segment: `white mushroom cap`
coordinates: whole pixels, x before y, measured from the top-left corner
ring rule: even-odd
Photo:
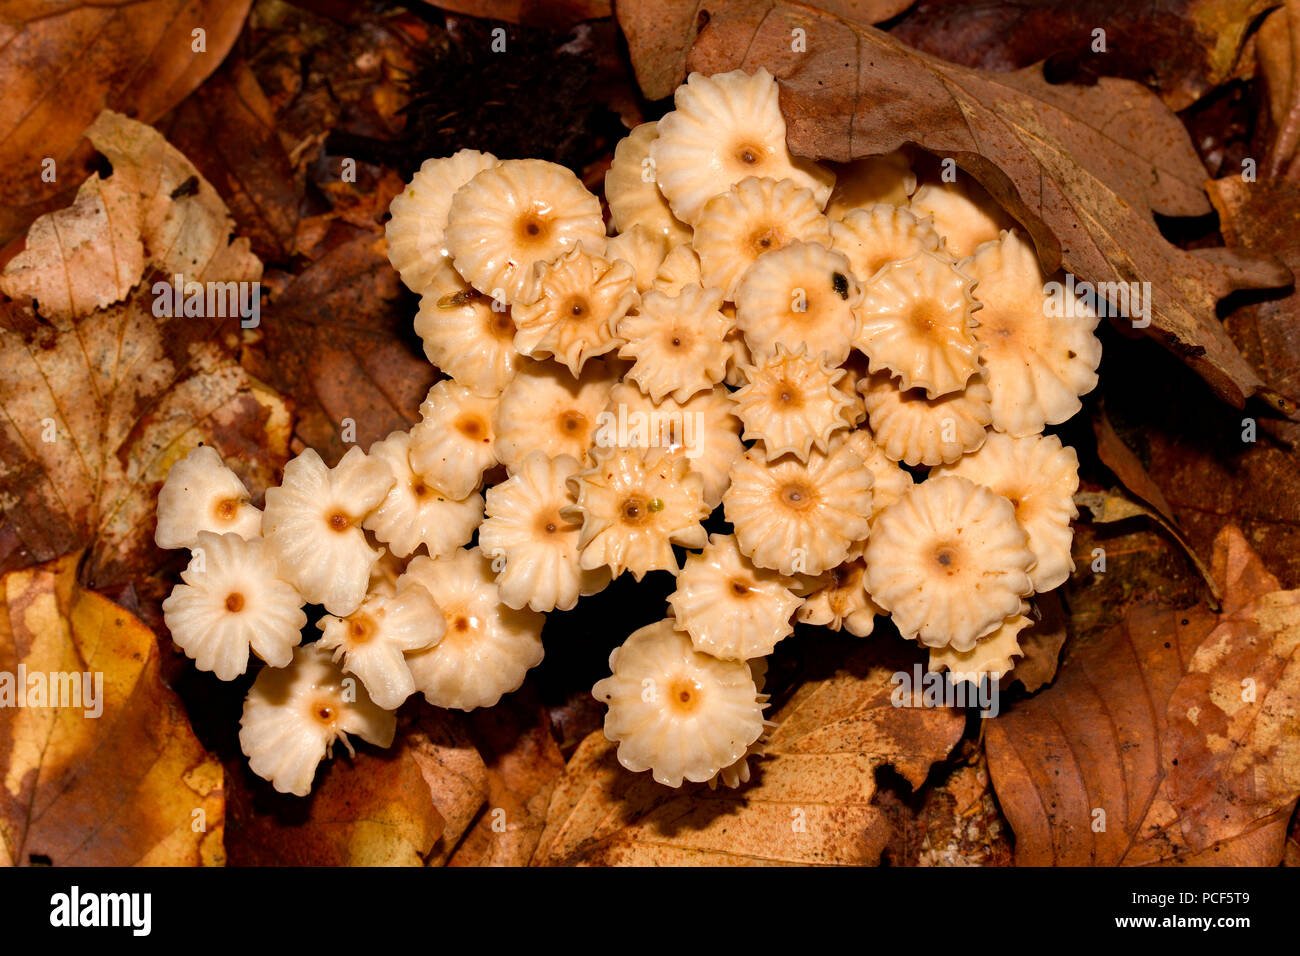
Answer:
[[[394,484],[378,507],[364,521],[362,525],[399,558],[408,557],[423,545],[431,556],[449,553],[469,542],[482,519],[484,504],[482,495],[476,492],[458,501],[443,492],[411,468],[409,457],[412,440],[408,433],[397,431],[370,447],[369,456],[387,466],[394,479]]]
[[[719,290],[686,284],[675,297],[654,290],[645,294],[637,313],[624,316],[618,323],[618,336],[626,342],[619,350],[619,357],[634,363],[625,376],[656,402],[670,395],[676,402],[685,402],[694,394],[711,389],[725,378],[727,350],[723,339],[735,326],[734,320],[722,312],[723,297]]]
[[[468,498],[480,485],[483,472],[495,464],[493,418],[498,399],[476,395],[467,387],[451,380],[441,380],[432,386],[420,408],[421,420],[410,431],[409,463],[416,473],[451,498],[458,501]]]
[[[887,263],[866,283],[858,314],[862,323],[854,345],[869,358],[871,372],[887,370],[899,378],[903,389],[922,388],[931,399],[962,390],[979,369],[980,353],[983,347],[974,332],[976,302],[972,295],[973,281],[947,256],[923,251],[908,259]]]
[[[622,365],[602,360],[588,362],[577,380],[565,369],[554,363],[525,360],[514,379],[501,395],[493,416],[496,455],[513,473],[530,453],[537,450],[550,457],[568,455],[580,461],[584,461],[596,435],[598,419],[609,398],[611,388],[620,379]]]
[[[863,290],[854,278],[847,258],[823,244],[796,240],[772,251],[762,253],[746,271],[736,289],[737,322],[753,355],[757,358],[775,354],[778,344],[792,352],[804,347],[809,355],[823,357],[832,365],[841,365],[848,357],[859,330],[859,320],[855,311],[862,300]]]
[[[487,518],[479,528],[478,545],[486,556],[503,565],[496,579],[502,602],[514,609],[528,607],[535,611],[568,610],[575,606],[579,597],[599,592],[611,581],[607,569],[585,570],[580,566],[580,523],[560,514],[575,502],[566,482],[581,469],[578,460],[566,455],[552,459],[539,452],[531,452],[509,479],[487,490]]]
[[[747,271],[761,255],[781,248],[794,241],[817,243],[828,249],[831,244],[830,223],[822,213],[812,193],[788,180],[749,177],[738,182],[727,191],[708,201],[696,226],[692,245],[699,258],[701,273],[699,285],[721,289],[726,299],[734,301],[741,281]]]
[[[611,165],[605,176],[605,196],[609,206],[613,225],[623,234],[639,227],[647,230],[663,240],[665,249],[690,241],[691,228],[674,216],[668,203],[657,184],[650,155],[651,145],[658,136],[658,122],[647,122],[637,126],[616,145]]]
[[[593,449],[590,467],[569,480],[577,501],[567,513],[582,521],[580,539],[582,568],[592,570],[607,566],[615,577],[629,570],[638,581],[650,570],[667,570],[676,575],[678,568],[672,544],[700,549],[708,539],[702,523],[710,513],[703,500],[703,482],[699,475],[691,471],[687,460],[659,448],[614,447]]]
[[[1006,233],[1000,240],[983,245],[962,266],[977,282],[976,297],[981,304],[975,337],[981,342],[991,395],[993,428],[1019,437],[1043,431],[1043,426],[1062,423],[1081,410],[1079,397],[1095,388],[1102,347],[1094,332],[1099,320],[1094,310],[1082,300],[1065,303],[1061,315],[1053,315],[1038,258],[1031,244],[1013,233]]]
[[[224,463],[216,450],[209,446],[200,445],[171,467],[158,496],[155,541],[161,549],[193,548],[198,532],[233,533],[245,538],[255,538],[261,535],[262,513],[249,503],[249,492],[240,479]]]
[[[867,208],[850,210],[841,221],[831,223],[834,250],[846,256],[855,277],[864,282],[871,279],[885,264],[905,259],[922,252],[937,252],[941,245],[941,238],[928,219],[921,219],[907,209],[884,203]]]
[[[654,287],[654,283],[669,250],[663,237],[652,232],[644,226],[638,224],[625,231],[606,240],[605,260],[610,262],[623,261],[632,266],[637,292],[642,295]]]
[[[858,383],[876,443],[889,459],[911,465],[937,465],[957,460],[964,454],[975,451],[984,443],[992,416],[990,404],[991,394],[982,371],[973,377],[964,390],[949,393],[935,399],[928,398],[922,389],[901,390],[898,381],[885,372],[878,372],[863,379]]]
[[[608,705],[604,728],[607,739],[618,743],[617,758],[624,767],[635,772],[650,770],[656,782],[678,788],[684,781],[704,782],[741,759],[764,732],[763,706],[748,665],[742,661],[725,661],[695,651],[688,636],[675,630],[670,619],[637,630],[610,655],[611,676],[595,683],[592,696]]]
[[[271,782],[277,791],[303,796],[309,794],[319,762],[331,755],[334,742],[340,740],[351,753],[350,733],[380,747],[390,747],[395,733],[395,715],[377,706],[355,678],[348,678],[332,660],[328,651],[314,644],[297,648],[288,667],[261,669],[245,701],[238,739],[254,773]]]
[[[685,223],[695,225],[706,202],[746,177],[763,177],[788,181],[812,193],[819,209],[825,206],[835,179],[829,170],[791,155],[786,145],[786,124],[779,106],[777,81],[762,67],[751,76],[739,70],[710,76],[692,72],[675,92],[675,109],[658,121],[657,136],[648,146],[658,184],[677,217]]]
[[[282,485],[267,490],[264,523],[265,536],[279,562],[281,571],[310,603],[323,604],[329,613],[345,617],[358,607],[366,594],[371,570],[380,554],[367,543],[361,527],[364,518],[381,503],[395,481],[386,465],[370,459],[358,448],[353,446],[333,469],[327,468],[315,450],[308,449],[286,464]]]
[[[1071,522],[1079,514],[1072,498],[1078,487],[1078,459],[1075,449],[1062,445],[1058,437],[1036,435],[1019,438],[993,433],[979,450],[950,465],[936,469],[932,474],[954,474],[967,478],[1010,500],[1015,508],[1017,519],[1028,535],[1028,546],[1037,559],[1030,576],[1037,592],[1049,591],[1064,583],[1074,568],[1071,550],[1073,536]]]
[[[334,652],[334,660],[360,679],[376,705],[392,711],[417,690],[404,654],[435,646],[445,633],[446,623],[431,594],[417,581],[403,574],[392,591],[386,588],[371,593],[357,610],[345,618],[326,616],[316,624],[323,632],[316,646]]]
[[[426,357],[443,372],[478,395],[495,396],[505,387],[513,376],[521,359],[513,344],[516,331],[509,307],[485,296],[464,281],[447,262],[437,270],[427,282],[414,323],[414,329],[421,339]]]
[[[465,710],[494,706],[504,694],[520,688],[528,670],[541,662],[544,653],[540,636],[545,616],[527,609],[515,610],[502,603],[490,562],[477,547],[434,559],[419,555],[410,562],[406,574],[431,592],[446,621],[448,627],[442,640],[433,648],[408,655],[407,661],[417,688],[433,706]]]
[[[616,332],[619,321],[639,303],[636,278],[632,265],[622,260],[611,262],[587,252],[582,243],[552,262],[538,264],[535,270],[535,291],[530,301],[515,305],[513,316],[517,330],[513,344],[520,353],[534,358],[553,357],[577,377],[587,361],[617,349],[624,341]]]
[[[423,295],[432,277],[447,261],[448,253],[444,240],[452,199],[456,191],[480,171],[497,166],[497,157],[476,150],[462,149],[452,156],[425,160],[401,193],[392,200],[389,209],[391,217],[385,228],[389,260],[409,289]]]
[[[731,484],[723,498],[726,517],[733,524],[740,549],[758,566],[777,570],[784,574],[818,574],[843,562],[854,543],[868,536],[873,476],[858,456],[842,444],[827,455],[813,450],[805,464],[789,456],[772,463],[751,449],[733,465]]]
[[[703,552],[688,555],[677,577],[676,590],[667,599],[673,611],[675,627],[688,633],[696,650],[722,659],[748,659],[769,655],[777,643],[794,631],[792,616],[802,602],[792,591],[793,581],[773,571],[756,567],[741,553],[733,535],[712,534]]]
[[[842,221],[855,211],[862,209],[868,210],[877,205],[905,206],[917,187],[917,178],[913,172],[909,158],[902,151],[896,150],[889,153],[864,157],[848,163],[833,165],[836,181],[826,208],[826,213],[833,221]]]
[[[192,659],[199,670],[210,671],[223,680],[231,680],[246,671],[250,649],[274,668],[286,666],[308,620],[303,610],[303,599],[292,585],[282,579],[270,548],[263,539],[247,540],[232,532],[220,535],[200,530],[193,545],[195,552],[179,583],[162,605],[165,621],[175,643]]]
[[[1010,501],[964,478],[949,475],[932,478],[920,483],[875,518],[865,552],[867,589],[873,600],[890,613],[902,636],[934,648],[950,645],[959,652],[969,651],[981,637],[991,633],[1020,607],[1021,599],[1034,592],[1028,572],[1035,562]]]
[[[507,160],[476,175],[452,197],[445,242],[458,272],[480,292],[511,305],[530,299],[534,292],[534,265],[555,260],[581,243],[593,255],[603,254],[606,230],[599,202],[566,167],[540,160]]]
[[[801,461],[806,461],[812,448],[826,453],[833,434],[848,428],[848,409],[855,399],[837,387],[846,370],[830,367],[822,356],[809,357],[802,344],[793,354],[778,342],[775,354],[743,369],[747,383],[735,393],[736,414],[744,424],[743,440],[760,440],[767,460],[772,461],[786,454],[792,454]]]

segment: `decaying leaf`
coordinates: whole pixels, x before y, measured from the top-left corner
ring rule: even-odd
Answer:
[[[671,0],[655,2],[629,2],[624,0],[616,4],[614,12],[627,40],[637,81],[648,99],[657,100],[670,96],[686,76],[688,54],[700,33],[714,17],[716,5],[705,0]],[[898,15],[911,6],[911,0],[810,0],[808,8],[851,19],[855,22],[867,24],[881,23]]]
[[[361,742],[352,758],[337,744],[333,760],[326,761],[318,772],[311,795],[305,799],[274,792],[268,784],[247,774],[251,792],[232,794],[228,846],[231,865],[356,866],[420,866],[444,830],[444,821],[434,804],[421,761],[415,756],[418,743],[400,736],[390,749],[379,751]]]
[[[0,578],[0,837],[0,865],[47,864],[89,866],[160,865],[219,865],[224,861],[223,838],[225,807],[222,766],[199,745],[177,698],[161,681],[155,635],[130,613],[76,583],[77,554],[46,564]]]
[[[450,861],[451,866],[527,866],[541,836],[551,794],[566,765],[551,731],[549,716],[532,689],[527,686],[492,708],[475,712],[471,719],[479,749],[488,761],[489,794],[483,812]]]
[[[609,17],[611,13],[611,0],[426,0],[435,6],[446,11],[481,18],[555,29],[569,27],[581,21]]]
[[[104,108],[126,110],[143,123],[151,123],[186,96],[217,68],[242,27],[251,0],[127,0],[106,4],[74,1],[56,4],[21,1],[6,3],[0,14],[0,243],[22,230],[46,201],[65,193],[76,181],[75,151],[87,125]],[[54,160],[54,181],[42,175],[44,159]]]
[[[442,832],[426,860],[427,865],[440,866],[445,864],[472,823],[488,796],[489,785],[487,768],[473,741],[464,714],[421,706],[417,719],[403,731],[412,756],[420,768],[436,808],[444,822]]]
[[[877,769],[888,764],[915,788],[924,781],[932,764],[946,757],[961,735],[965,722],[962,713],[951,708],[893,706],[891,696],[899,687],[890,680],[900,670],[911,673],[910,657],[895,647],[870,644],[852,654],[832,676],[804,683],[780,710],[763,759],[754,762],[754,780],[736,790],[690,785],[676,791],[655,783],[648,774],[630,774],[617,763],[614,745],[595,732],[581,744],[555,789],[533,863],[540,865],[700,865],[787,864],[859,865],[876,863],[891,833],[887,814],[872,804]]]
[[[1039,618],[1017,636],[1022,653],[1009,675],[1010,680],[1020,682],[1027,692],[1033,693],[1051,682],[1057,674],[1061,650],[1068,636],[1068,618],[1058,592],[1054,591],[1035,596],[1034,606]]]
[[[915,866],[1010,866],[1013,854],[1008,829],[998,810],[992,790],[985,758],[980,752],[972,763],[958,765],[949,776],[927,793],[920,815],[921,834]]]
[[[1281,857],[1288,822],[1300,789],[1300,758],[1294,742],[1300,734],[1299,594],[1281,591],[1237,530],[1229,525],[1216,540],[1214,576],[1225,583],[1224,611],[1219,616],[1200,606],[1180,611],[1158,603],[1133,607],[1118,628],[1076,641],[1054,684],[999,715],[986,729],[986,748],[997,797],[1015,833],[1018,865],[1144,865],[1157,863],[1275,865]],[[1253,680],[1253,699],[1245,700],[1245,677]],[[1209,672],[1227,661],[1233,659],[1216,678]]]
[[[249,376],[233,361],[240,317],[157,317],[149,276],[185,275],[186,281],[231,280],[254,296],[260,265],[243,240],[229,241],[230,217],[211,186],[152,129],[113,113],[104,113],[90,133],[114,164],[113,176],[85,183],[82,196],[113,197],[112,208],[124,214],[105,215],[106,206],[75,206],[34,223],[27,251],[10,262],[3,279],[6,292],[35,297],[38,313],[9,304],[0,313],[0,512],[0,569],[22,567],[90,546],[82,579],[99,588],[122,582],[160,563],[153,544],[154,496],[171,465],[202,441],[216,446],[259,498],[287,457],[290,418],[281,397]],[[108,254],[114,249],[143,250],[143,256],[115,272],[92,268],[91,263],[124,263],[128,257]],[[79,235],[87,246],[63,246],[64,236]],[[96,310],[95,305],[124,296],[123,302]]]
[[[275,296],[264,315],[262,342],[245,353],[244,362],[251,372],[294,400],[297,416],[294,435],[333,462],[355,441],[362,448],[398,429],[405,430],[419,419],[419,406],[438,373],[425,358],[412,326],[414,303],[400,298],[400,281],[388,263],[383,235],[361,230],[312,263]]]
[[[969,66],[992,70],[1017,70],[1052,56],[1080,61],[1095,74],[1126,77],[1153,86],[1172,109],[1181,111],[1210,90],[1232,78],[1253,22],[1277,0],[1136,0],[1120,5],[1105,0],[1047,0],[1030,4],[1009,0],[930,0],[915,5],[890,32],[920,50]]]
[[[689,49],[641,42],[629,32],[629,46],[641,77],[678,76],[682,67],[708,73],[765,66],[779,79],[790,148],[799,155],[842,162],[914,144],[969,171],[1029,231],[1049,274],[1060,268],[1092,283],[1149,283],[1149,317],[1145,330],[1206,379],[1221,397],[1239,407],[1254,395],[1286,414],[1294,413],[1294,403],[1267,385],[1238,352],[1215,313],[1217,301],[1235,289],[1287,285],[1290,272],[1275,262],[1227,248],[1185,252],[1163,238],[1152,215],[1199,216],[1211,211],[1203,186],[1206,173],[1179,119],[1150,91],[1130,81],[1105,77],[1093,86],[1051,85],[1037,67],[998,75],[954,65],[909,48],[883,32],[792,0],[711,0],[700,5],[702,26]],[[1118,291],[1103,296],[1118,306]],[[645,3],[645,17],[658,5]]]
[[[299,205],[304,191],[303,174],[293,168],[279,136],[272,107],[245,59],[232,55],[215,74],[175,110],[165,130],[168,140],[189,157],[206,179],[211,182],[229,206],[241,235],[248,238],[256,255],[277,262],[286,261],[294,251],[299,219]]]

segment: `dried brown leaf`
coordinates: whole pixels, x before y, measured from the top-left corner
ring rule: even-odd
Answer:
[[[0,578],[0,674],[12,681],[29,706],[15,707],[12,699],[0,707],[0,865],[151,866],[222,865],[225,800],[222,766],[200,746],[176,697],[161,681],[156,636],[136,618],[103,597],[77,586],[77,554]],[[39,706],[27,695],[36,675],[75,674],[82,685],[81,698]],[[97,693],[99,715],[87,717],[89,674],[102,681]],[[24,667],[26,686],[18,686],[19,667]]]
[[[737,790],[690,785],[676,791],[657,784],[646,774],[630,774],[617,763],[614,747],[598,731],[583,741],[556,787],[533,863],[540,865],[764,865],[787,864],[859,865],[876,863],[891,834],[888,816],[873,804],[876,770],[888,764],[915,788],[924,781],[932,764],[946,757],[963,732],[964,716],[946,708],[894,708],[892,674],[910,666],[896,649],[871,644],[852,654],[832,676],[804,683],[774,718],[778,724],[765,747],[767,756],[754,763],[754,780]]]
[[[99,295],[102,259],[72,249],[61,258],[58,235],[29,244],[28,253],[12,262],[4,277],[39,295],[40,316],[6,302],[0,312],[0,465],[0,569],[23,567],[88,547],[82,580],[99,588],[128,582],[156,568],[161,558],[152,541],[156,490],[172,464],[201,441],[215,445],[257,495],[275,478],[288,453],[289,415],[281,398],[248,375],[233,360],[232,343],[237,343],[238,319],[154,316],[149,282],[138,284],[144,269],[176,270],[191,279],[254,279],[261,268],[243,240],[229,241],[230,219],[214,190],[153,129],[107,112],[92,126],[92,135],[115,165],[112,177],[83,186],[83,195],[118,195],[131,217],[77,219],[76,206],[50,218],[122,248],[143,248],[146,258],[117,276],[129,291],[127,299],[108,308],[87,312]]]
[[[1277,584],[1236,529],[1228,526],[1216,542],[1215,576],[1226,583],[1222,615],[1198,607],[1181,611],[1155,602],[1131,608],[1120,627],[1076,641],[1053,686],[1001,713],[986,729],[986,748],[996,793],[1016,836],[1016,862],[1023,865],[1275,864],[1280,860],[1287,823],[1300,789],[1300,756],[1293,747],[1300,724],[1295,698],[1300,691],[1300,663],[1294,660],[1300,639],[1299,594],[1276,591]],[[1240,704],[1242,684],[1214,686],[1207,674],[1227,648],[1237,655],[1221,682],[1249,675],[1257,682],[1257,700]],[[1248,774],[1238,785],[1229,784],[1224,759]],[[1219,714],[1236,711],[1230,726]],[[1204,714],[1204,727],[1192,722]]]
[[[197,87],[218,66],[240,31],[251,0],[119,0],[113,3],[65,2],[54,5],[36,0],[14,0],[0,10],[0,243],[23,230],[47,202],[67,203],[69,189],[76,181],[78,146],[86,126],[105,108],[127,111],[144,123],[153,122]],[[48,157],[56,162],[57,181],[47,183],[42,176],[42,161]],[[195,52],[195,29],[203,29],[205,52]]]
[[[1254,395],[1290,415],[1294,403],[1269,387],[1239,353],[1214,312],[1218,301],[1234,289],[1287,285],[1290,273],[1277,263],[1228,248],[1185,252],[1163,238],[1152,215],[1197,216],[1211,211],[1203,186],[1206,173],[1182,125],[1152,92],[1130,81],[1103,77],[1095,86],[1053,86],[1038,68],[996,74],[961,67],[918,52],[882,32],[792,0],[719,0],[701,5],[709,17],[689,48],[643,50],[638,76],[677,76],[681,67],[708,73],[765,66],[779,79],[790,148],[798,155],[843,162],[913,144],[950,159],[977,179],[1029,231],[1049,274],[1059,268],[1095,283],[1151,282],[1149,333],[1207,380],[1221,397],[1239,407]],[[792,44],[795,29],[804,30],[805,44]]]

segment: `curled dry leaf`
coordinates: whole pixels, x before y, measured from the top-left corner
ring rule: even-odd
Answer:
[[[1226,583],[1223,613],[1217,616],[1201,606],[1181,610],[1157,603],[1135,606],[1116,629],[1077,641],[1054,684],[993,719],[986,729],[986,748],[997,797],[1015,833],[1017,864],[1098,865],[1196,864],[1277,865],[1300,784],[1300,593],[1282,592],[1236,528],[1228,526],[1216,541],[1214,576]]]
[[[200,746],[175,695],[161,683],[157,639],[147,627],[124,609],[76,584],[76,570],[80,555],[72,554],[51,563],[5,575],[0,581],[0,674],[10,680],[9,694],[23,694],[26,705],[19,707],[11,697],[0,710],[0,865],[48,864],[86,866],[219,865],[224,862],[223,838],[225,807],[222,766]],[[39,702],[32,695],[37,684],[54,688],[51,675],[77,675],[77,684],[60,684],[68,707],[54,700],[59,690]]]
[[[261,267],[244,240],[230,241],[230,217],[212,187],[152,129],[113,113],[103,113],[89,133],[115,166],[112,177],[88,180],[80,195],[95,198],[36,221],[26,251],[9,263],[0,285],[8,294],[36,298],[38,311],[0,301],[0,570],[26,566],[89,546],[82,579],[101,588],[125,582],[160,564],[152,539],[156,490],[172,464],[202,441],[216,446],[257,496],[274,478],[288,453],[289,413],[279,396],[250,377],[233,360],[231,344],[238,332],[238,318],[155,317],[150,278],[180,273],[193,280],[255,280]],[[62,249],[70,235],[85,243]],[[96,309],[96,304],[124,297],[118,304]],[[116,273],[100,268],[104,262],[118,264]]]
[[[767,757],[752,762],[754,779],[737,790],[692,785],[680,790],[664,788],[645,774],[630,774],[618,764],[613,746],[597,731],[581,744],[555,789],[533,864],[711,865],[780,864],[864,865],[876,863],[890,836],[889,816],[873,803],[876,769],[890,765],[915,788],[924,781],[932,764],[946,757],[963,733],[963,713],[947,708],[892,706],[893,675],[902,669],[911,674],[911,660],[894,648],[872,645],[854,651],[831,677],[805,682],[773,718],[777,723],[765,747]]]
[[[1019,681],[1028,693],[1033,693],[1054,680],[1058,670],[1060,653],[1068,635],[1067,615],[1058,591],[1035,595],[1034,606],[1039,618],[1016,636],[1023,655],[1015,663],[1008,677],[1012,681]]]
[[[106,4],[74,1],[56,4],[27,2],[7,3],[0,18],[0,189],[0,244],[21,231],[47,201],[66,202],[66,188],[75,182],[75,155],[85,127],[103,109],[127,109],[143,123],[153,122],[190,93],[216,69],[238,34],[252,0],[127,0]],[[45,158],[54,159],[57,178],[52,182],[42,175]],[[202,29],[203,50],[195,51],[198,28]]]
[[[1185,252],[1163,238],[1152,215],[1199,216],[1212,211],[1203,188],[1206,173],[1179,119],[1150,90],[1128,80],[1104,78],[1092,86],[1051,85],[1037,66],[1010,73],[989,73],[951,64],[911,49],[882,31],[793,0],[713,0],[700,5],[702,26],[689,49],[651,42],[629,31],[629,46],[643,83],[687,69],[709,73],[766,66],[779,80],[791,151],[812,158],[847,161],[913,143],[969,172],[1029,231],[1049,274],[1059,268],[1094,283],[1149,283],[1149,321],[1145,330],[1206,379],[1221,397],[1239,407],[1254,395],[1289,415],[1295,403],[1268,386],[1239,353],[1214,312],[1219,299],[1236,289],[1287,285],[1290,271],[1273,261],[1227,248]],[[620,4],[620,22],[641,22],[658,4],[643,1]],[[807,42],[792,50],[791,36],[801,29]]]
[[[417,717],[411,726],[399,730],[422,773],[436,808],[444,822],[442,831],[426,861],[426,865],[440,866],[446,863],[475,819],[488,796],[489,788],[488,770],[471,736],[466,717],[460,713],[421,706]]]

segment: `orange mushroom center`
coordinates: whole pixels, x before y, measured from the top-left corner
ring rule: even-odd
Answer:
[[[244,609],[246,601],[243,595],[238,592],[232,592],[225,598],[225,606],[228,612],[234,613],[238,613]]]

